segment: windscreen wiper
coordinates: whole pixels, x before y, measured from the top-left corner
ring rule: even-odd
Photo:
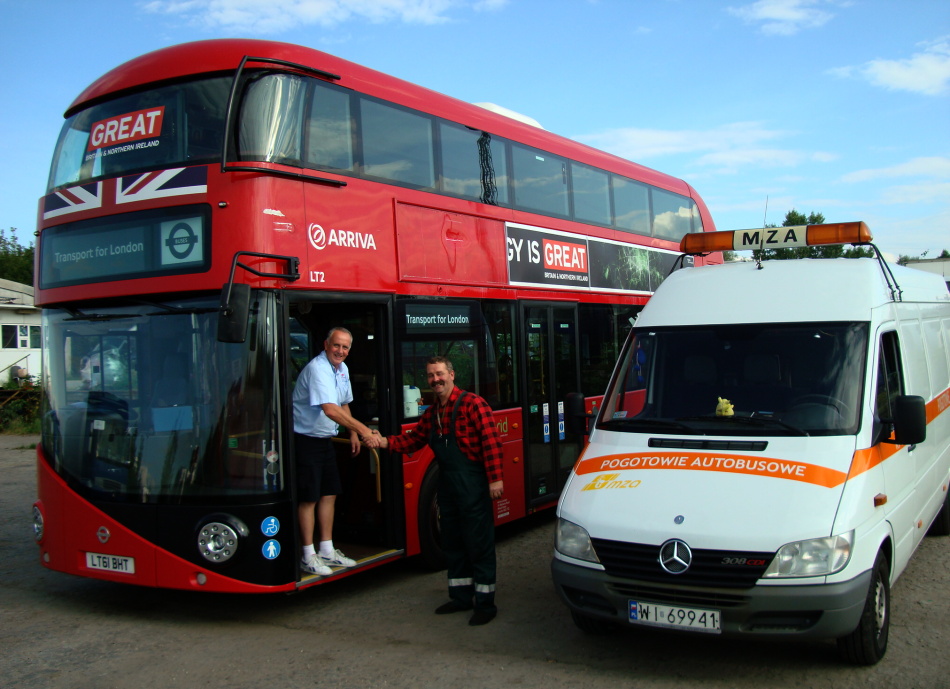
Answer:
[[[598,427],[606,427],[610,429],[627,426],[646,426],[654,428],[666,428],[673,429],[695,433],[698,429],[683,422],[683,419],[653,418],[637,418],[615,418],[601,423]]]
[[[127,319],[140,317],[140,314],[129,314],[117,313],[113,314],[95,313],[86,313],[74,308],[63,308],[70,314],[69,318],[64,319],[64,321],[105,321],[121,319]]]
[[[681,421],[704,421],[724,423],[735,423],[760,426],[775,425],[785,429],[795,434],[808,437],[809,433],[801,428],[794,426],[774,417],[764,416],[717,416],[710,415],[706,416],[684,417],[676,420]]]
[[[161,311],[145,314],[149,316],[168,315],[186,315],[219,312],[219,307],[181,307],[154,301],[138,299],[134,302],[141,304],[161,309]]]

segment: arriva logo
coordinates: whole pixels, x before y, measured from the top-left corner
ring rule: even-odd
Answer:
[[[374,235],[357,232],[332,229],[328,233],[317,223],[309,225],[308,234],[310,242],[315,249],[320,250],[332,245],[349,248],[377,250]]]
[[[583,491],[605,489],[636,488],[642,483],[639,479],[617,480],[620,474],[604,474],[594,478],[590,483],[584,486],[581,490]]]
[[[509,419],[505,418],[499,421],[496,421],[495,426],[497,430],[500,435],[504,435],[508,433],[508,420]]]

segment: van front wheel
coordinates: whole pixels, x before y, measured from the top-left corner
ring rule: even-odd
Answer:
[[[879,552],[872,570],[871,582],[860,621],[855,630],[848,635],[837,640],[839,653],[845,661],[858,665],[874,665],[883,658],[887,649],[890,615],[889,566],[883,552]]]

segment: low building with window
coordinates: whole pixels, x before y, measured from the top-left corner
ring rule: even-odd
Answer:
[[[41,370],[41,310],[34,305],[34,287],[4,279],[0,279],[0,386],[5,386],[11,382],[23,382],[29,378],[37,378]]]
[[[915,259],[907,261],[906,265],[908,267],[943,276],[942,277],[950,290],[950,259],[946,258],[937,258],[935,259]]]

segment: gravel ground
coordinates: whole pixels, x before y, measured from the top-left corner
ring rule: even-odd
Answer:
[[[499,617],[485,627],[469,628],[466,615],[433,616],[432,610],[445,600],[444,573],[423,572],[413,561],[400,562],[294,595],[241,596],[144,589],[72,577],[41,568],[30,532],[30,507],[35,495],[35,437],[0,436],[0,468],[5,478],[0,490],[0,682],[4,687],[84,689],[194,687],[238,689],[264,687],[496,687],[593,688],[776,687],[854,689],[946,689],[950,683],[950,538],[928,538],[893,591],[890,647],[885,660],[870,669],[840,665],[833,642],[797,643],[735,640],[622,629],[610,636],[587,636],[575,628],[566,609],[554,593],[549,568],[553,536],[553,514],[547,513],[499,531]]]

